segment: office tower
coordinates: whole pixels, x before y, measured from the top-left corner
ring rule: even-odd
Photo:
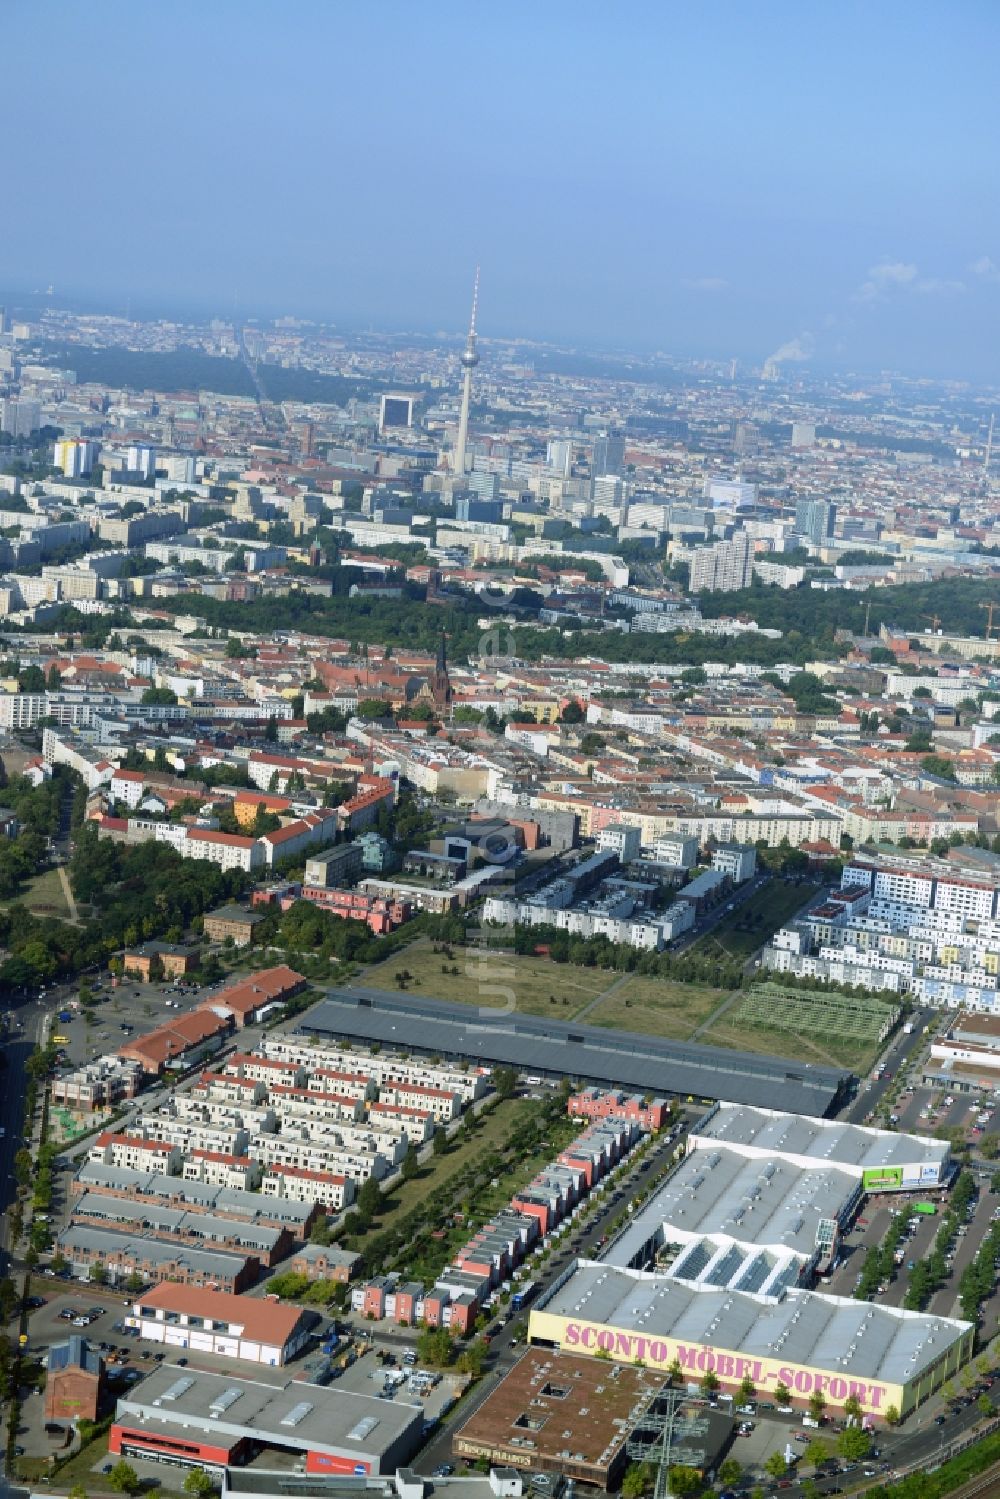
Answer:
[[[690,559],[689,592],[710,591],[736,591],[748,587],[752,578],[754,555],[750,537],[746,532],[740,532],[730,540],[696,549]]]
[[[727,509],[738,509],[755,505],[757,497],[757,488],[756,484],[738,479],[732,480],[713,478],[705,478],[703,492],[706,498],[710,499],[715,507]]]
[[[500,489],[500,477],[496,472],[475,468],[466,476],[467,488],[481,499],[492,501],[499,499]]]
[[[68,478],[83,477],[90,474],[97,458],[98,450],[97,443],[83,439],[69,439],[56,442],[54,449],[54,465],[62,470],[64,476]]]
[[[463,370],[463,385],[458,434],[454,458],[454,474],[464,475],[466,468],[466,454],[472,372],[481,360],[477,350],[476,323],[478,301],[479,267],[476,271],[470,326],[465,349],[461,357],[461,363]]]
[[[460,521],[496,524],[502,520],[502,505],[499,499],[480,498],[473,491],[456,494],[454,503],[455,518]]]
[[[163,463],[167,479],[173,483],[186,484],[194,484],[196,477],[196,464],[193,456],[185,454],[173,454],[164,456]]]
[[[383,432],[388,428],[411,428],[413,424],[413,417],[415,401],[412,396],[394,393],[386,393],[381,396],[380,406],[379,429]]]
[[[41,404],[37,401],[7,398],[0,405],[0,430],[16,438],[27,436],[38,430],[41,424]]]
[[[836,519],[836,506],[831,501],[803,498],[797,501],[796,506],[795,528],[797,533],[817,547],[833,537]]]
[[[552,440],[547,443],[546,458],[546,466],[555,470],[560,477],[569,477],[571,472],[572,454],[572,443],[565,440]]]
[[[131,444],[128,449],[127,462],[127,468],[130,473],[139,474],[144,480],[154,477],[156,464],[156,448],[142,444]]]
[[[595,477],[606,475],[622,475],[625,471],[625,438],[623,434],[613,432],[599,437],[595,439],[592,463],[592,473]]]
[[[793,422],[791,433],[791,445],[793,449],[809,449],[814,447],[816,439],[816,424],[805,422]]]
[[[9,331],[9,327],[6,307],[0,306],[0,335],[6,335]]]

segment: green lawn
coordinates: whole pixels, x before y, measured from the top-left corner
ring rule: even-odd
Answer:
[[[359,983],[366,986],[397,990],[395,974],[406,969],[412,976],[403,992],[489,1008],[509,1007],[515,1012],[566,1019],[610,987],[619,976],[609,971],[557,964],[545,958],[508,955],[503,953],[451,946],[452,958],[433,952],[433,942],[422,939],[365,972]]]
[[[735,1004],[716,1024],[699,1037],[699,1043],[777,1056],[800,1062],[809,1062],[829,1066],[841,1066],[862,1074],[868,1069],[881,1049],[879,1042],[828,1034],[819,1035],[746,1023],[739,1020],[739,1005]]]
[[[40,916],[50,916],[68,920],[70,913],[65,899],[58,869],[49,869],[27,881],[21,893],[12,900],[2,903],[8,905],[18,902],[23,904],[31,911]]]
[[[432,1156],[421,1167],[419,1175],[410,1181],[404,1181],[386,1197],[386,1212],[394,1216],[402,1216],[422,1203],[433,1191],[465,1169],[466,1165],[484,1152],[502,1147],[525,1108],[527,1100],[509,1099],[501,1101],[482,1116],[483,1122],[471,1139],[457,1141],[446,1155]]]
[[[718,923],[711,932],[698,939],[690,949],[691,955],[704,956],[723,952],[728,956],[747,959],[818,892],[820,886],[812,883],[790,884],[776,878],[762,887]]]
[[[634,975],[612,994],[600,1001],[585,1017],[585,1023],[618,1030],[628,1030],[672,1039],[685,1040],[724,1002],[729,991],[711,986],[681,983],[674,980]]]

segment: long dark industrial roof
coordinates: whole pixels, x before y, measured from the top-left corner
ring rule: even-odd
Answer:
[[[690,1095],[823,1117],[850,1080],[850,1073],[825,1066],[802,1064],[771,1056],[680,1042],[624,1031],[556,1021],[360,987],[334,991],[300,1019],[297,1032],[379,1043],[385,1047],[509,1066],[535,1073],[660,1094]]]

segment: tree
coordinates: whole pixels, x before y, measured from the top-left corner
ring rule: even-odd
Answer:
[[[721,1464],[718,1471],[718,1478],[721,1485],[727,1488],[736,1487],[740,1482],[743,1475],[742,1465],[735,1459],[731,1457],[724,1460]]]
[[[447,1138],[447,1134],[443,1126],[439,1125],[435,1127],[432,1139],[432,1153],[437,1156],[444,1154],[447,1149],[448,1142]]]
[[[775,1400],[778,1407],[786,1407],[790,1405],[792,1397],[792,1393],[789,1387],[780,1380],[775,1387]]]
[[[369,1223],[377,1216],[382,1204],[382,1194],[374,1177],[368,1176],[357,1195],[356,1207],[363,1220]]]
[[[447,1329],[441,1327],[433,1329],[429,1328],[422,1332],[417,1341],[417,1353],[421,1362],[437,1367],[447,1367],[451,1363],[454,1356],[454,1343]]]
[[[718,1391],[720,1384],[718,1377],[709,1369],[700,1380],[700,1387],[703,1393],[710,1395]]]
[[[570,700],[563,709],[560,716],[563,723],[572,725],[577,724],[583,721],[584,715],[583,711],[579,704],[574,700]]]
[[[868,1456],[871,1448],[871,1439],[868,1432],[857,1426],[852,1426],[844,1429],[837,1437],[837,1448],[839,1455],[847,1461],[858,1461]]]
[[[815,1439],[808,1444],[803,1453],[803,1461],[810,1466],[818,1467],[827,1460],[830,1455],[830,1450],[826,1442]]]
[[[782,1451],[775,1451],[763,1464],[764,1470],[770,1476],[776,1480],[784,1479],[788,1466]]]
[[[811,1416],[817,1421],[821,1421],[826,1408],[827,1402],[821,1390],[814,1390],[809,1398],[808,1405]]]
[[[415,1147],[411,1141],[408,1147],[401,1166],[401,1175],[403,1180],[408,1181],[414,1179],[419,1173],[419,1166],[418,1155]]]
[[[669,1480],[670,1492],[678,1499],[684,1499],[699,1492],[703,1482],[702,1477],[698,1469],[682,1464],[672,1465],[669,1471]]]
[[[992,1416],[994,1413],[993,1405],[988,1395],[984,1393],[977,1398],[977,1408],[981,1415],[988,1417]]]
[[[668,1381],[672,1384],[678,1383],[683,1378],[683,1370],[679,1360],[676,1355],[667,1368]]]
[[[143,691],[140,702],[145,705],[160,705],[165,706],[177,704],[178,700],[177,694],[170,688],[159,686],[150,686]]]
[[[516,1089],[516,1075],[513,1069],[508,1067],[498,1067],[494,1069],[492,1081],[497,1095],[500,1100],[512,1098]]]
[[[859,1398],[855,1395],[849,1395],[845,1400],[843,1404],[843,1411],[846,1416],[859,1420],[862,1415],[862,1407]]]
[[[628,1467],[623,1477],[620,1492],[623,1499],[641,1499],[653,1488],[653,1479],[651,1467],[647,1464],[633,1462]]]
[[[755,1400],[757,1393],[755,1384],[751,1376],[747,1374],[741,1380],[738,1390],[738,1395],[740,1402],[745,1404]]]
[[[73,1484],[68,1492],[68,1499],[88,1499],[88,1492],[84,1485],[80,1483]]]
[[[90,1265],[89,1276],[90,1281],[98,1285],[103,1285],[107,1283],[108,1276],[105,1268],[100,1262],[96,1262]]]
[[[121,1459],[111,1470],[108,1476],[109,1485],[117,1492],[129,1495],[136,1493],[139,1487],[139,1478],[134,1466]]]
[[[885,1409],[884,1417],[887,1425],[891,1428],[898,1426],[901,1419],[899,1408],[895,1404],[891,1404]]]
[[[206,1471],[200,1468],[191,1468],[183,1480],[183,1489],[185,1493],[192,1496],[196,1499],[205,1499],[216,1491],[216,1485]]]

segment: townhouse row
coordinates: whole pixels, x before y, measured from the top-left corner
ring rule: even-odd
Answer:
[[[491,1296],[522,1264],[533,1249],[555,1230],[602,1179],[628,1154],[643,1133],[643,1126],[634,1118],[608,1117],[592,1124],[510,1199],[510,1204],[477,1230],[427,1290],[422,1283],[401,1281],[398,1276],[379,1276],[355,1286],[352,1296],[352,1309],[371,1320],[388,1320],[404,1325],[442,1326],[463,1335],[469,1332]]]

